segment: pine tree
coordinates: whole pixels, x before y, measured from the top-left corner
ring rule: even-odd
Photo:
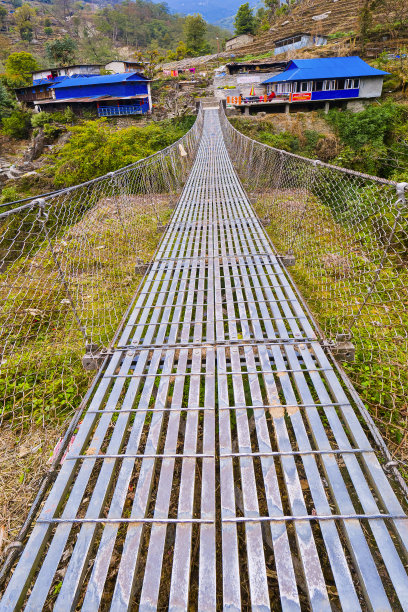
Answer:
[[[195,15],[190,15],[186,18],[184,26],[184,32],[186,40],[186,45],[189,52],[193,55],[198,55],[203,54],[208,51],[205,39],[205,37],[207,30],[207,25],[201,14],[193,14]]]
[[[239,7],[238,11],[235,17],[234,23],[235,33],[236,35],[245,34],[253,34],[255,30],[256,25],[255,20],[252,9],[250,8],[249,3],[245,3]]]

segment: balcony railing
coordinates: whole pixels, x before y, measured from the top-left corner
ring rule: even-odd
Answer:
[[[98,116],[118,116],[123,115],[142,114],[148,110],[148,105],[139,106],[141,105],[134,105],[130,106],[114,106],[98,107]]]

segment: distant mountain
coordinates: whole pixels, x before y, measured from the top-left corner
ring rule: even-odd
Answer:
[[[233,30],[233,19],[239,7],[245,0],[215,0],[167,0],[167,4],[171,11],[186,14],[199,13],[203,16],[205,20],[212,24],[221,26]],[[250,6],[259,5],[259,0],[249,0]]]

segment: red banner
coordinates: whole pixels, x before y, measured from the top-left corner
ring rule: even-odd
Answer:
[[[304,101],[311,100],[311,92],[304,92],[302,93],[293,93],[291,96],[291,101]]]

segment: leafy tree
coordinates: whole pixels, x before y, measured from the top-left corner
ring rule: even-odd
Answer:
[[[52,27],[47,26],[44,28],[44,32],[47,36],[52,34],[53,30]]]
[[[175,59],[173,53],[181,39],[186,40],[185,27],[187,18],[179,15],[170,14],[168,7],[163,3],[155,3],[148,0],[131,1],[112,3],[96,12],[94,20],[98,32],[107,37],[116,45],[129,46],[139,49],[156,49],[161,53],[172,50],[170,57]],[[209,52],[215,48],[217,36],[222,41],[229,37],[229,33],[219,27],[204,23],[206,30],[199,52]],[[75,18],[72,18],[69,22],[71,29]]]
[[[0,34],[0,61],[1,59],[3,64],[9,55],[10,53],[10,40],[4,36]]]
[[[6,15],[8,14],[8,12],[6,8],[2,6],[0,6],[0,23],[4,23]]]
[[[179,41],[178,45],[176,48],[176,56],[177,60],[181,60],[185,58],[188,52],[186,44],[182,41]]]
[[[392,36],[397,37],[398,35],[398,30],[397,26],[407,25],[408,21],[408,0],[372,0],[370,7],[381,10],[382,22],[383,27],[389,31]]]
[[[199,55],[206,51],[206,44],[205,37],[207,29],[207,25],[201,14],[193,14],[195,15],[190,15],[186,18],[184,26],[184,32],[188,51],[195,55]]]
[[[269,30],[270,25],[268,16],[268,12],[262,7],[257,10],[255,17],[255,31],[257,32],[261,32]]]
[[[271,15],[274,15],[276,11],[279,7],[280,5],[280,1],[278,0],[264,0],[264,3],[267,9]]]
[[[93,32],[89,32],[88,30],[84,30],[83,36],[80,41],[78,55],[80,56],[81,60],[92,63],[105,63],[112,59],[112,42],[105,36],[97,35]]]
[[[57,13],[59,17],[65,20],[72,15],[72,1],[70,0],[54,0],[53,3],[56,9]]]
[[[362,43],[364,49],[365,44],[367,40],[368,34],[372,24],[372,14],[371,10],[372,6],[372,0],[363,0],[363,4],[360,12],[359,19],[359,24],[360,36]]]
[[[15,11],[14,16],[14,21],[18,30],[20,34],[21,39],[29,42],[32,40],[37,23],[37,17],[36,10],[26,3],[19,8]]]
[[[14,109],[9,116],[3,119],[2,124],[3,132],[7,135],[17,139],[23,139],[28,138],[30,132],[31,122],[31,113],[20,109]]]
[[[59,65],[68,65],[74,61],[77,48],[76,42],[70,37],[67,35],[62,38],[57,39],[50,43],[47,43],[46,47],[46,51],[47,55],[51,61]]]
[[[182,41],[180,41],[177,46],[175,52],[170,51],[167,56],[170,61],[173,60],[177,60],[177,61],[181,60],[185,58],[188,52],[186,44]]]
[[[37,61],[29,52],[15,52],[10,54],[6,61],[5,68],[5,76],[7,84],[11,87],[16,87],[30,85],[32,82],[32,78],[31,73],[39,68]]]
[[[4,84],[0,80],[0,120],[10,115],[14,105],[14,103]]]
[[[255,30],[256,25],[253,13],[253,11],[250,7],[248,2],[240,6],[234,20],[235,35],[246,34],[253,34]]]

